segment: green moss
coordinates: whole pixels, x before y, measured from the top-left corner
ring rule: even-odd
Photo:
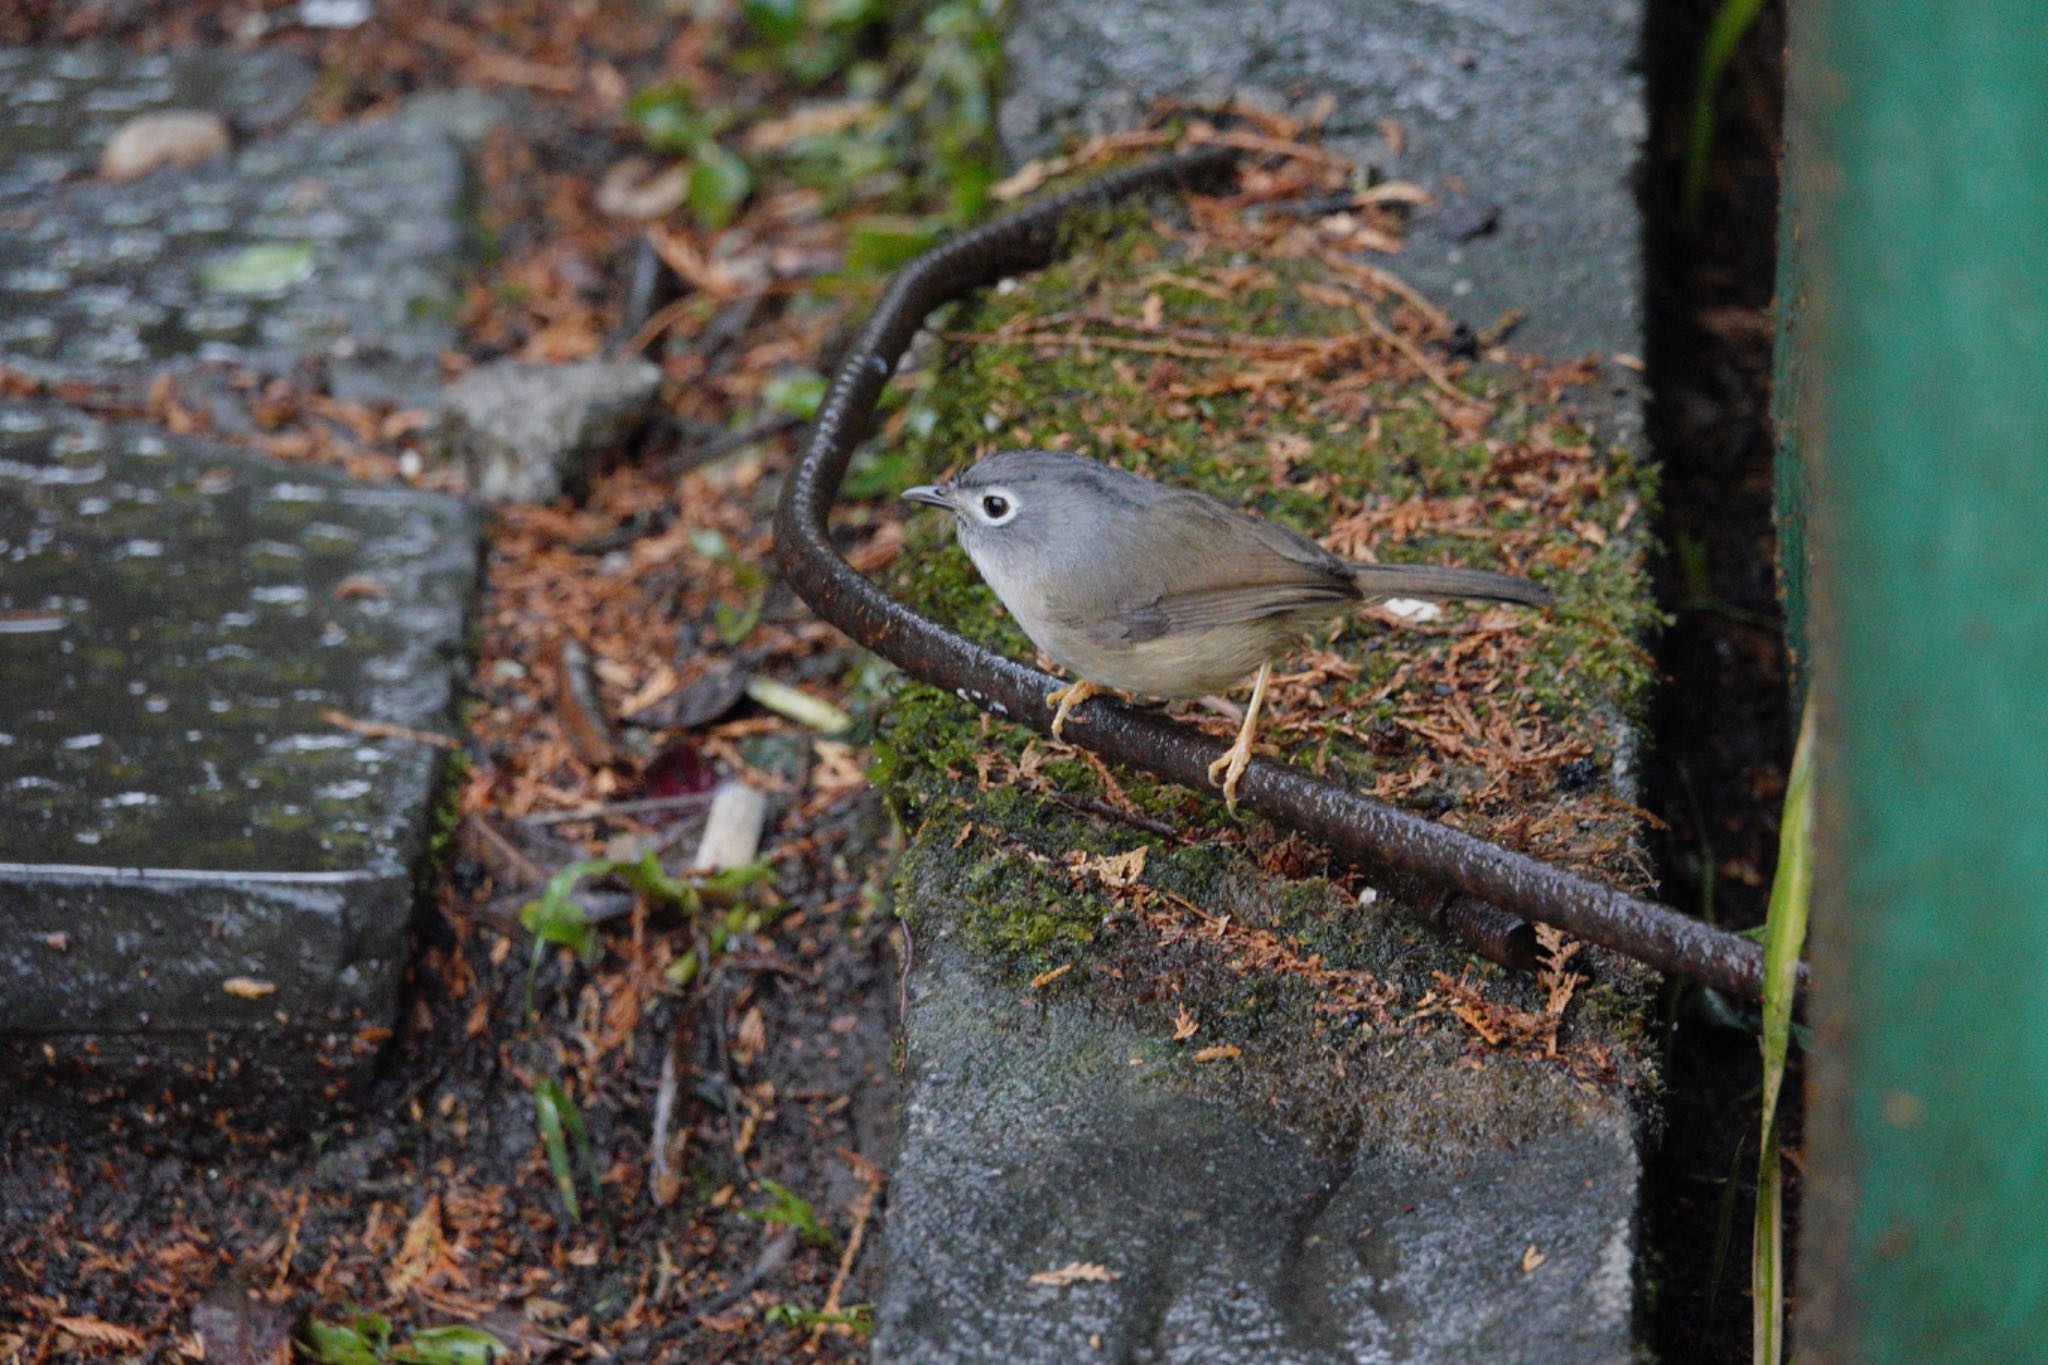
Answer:
[[[1368,620],[1339,620],[1317,638],[1358,672],[1320,685],[1329,726],[1289,741],[1287,758],[1364,787],[1416,763],[1417,748],[1376,753],[1371,738],[1443,699],[1448,690],[1478,723],[1535,724],[1608,768],[1644,700],[1652,664],[1640,641],[1656,622],[1638,540],[1654,514],[1652,473],[1628,451],[1599,441],[1517,367],[1477,368],[1456,381],[1493,414],[1477,427],[1448,423],[1426,379],[1359,378],[1355,353],[1274,389],[1226,388],[1212,382],[1235,365],[1194,342],[1182,354],[987,339],[1010,326],[1057,334],[1144,315],[1149,295],[1173,325],[1239,341],[1347,337],[1360,325],[1354,312],[1318,302],[1323,266],[1272,259],[1221,298],[1212,272],[1237,262],[1189,258],[1187,247],[1126,214],[1097,218],[1072,256],[1011,290],[984,294],[951,317],[942,362],[914,404],[909,440],[859,467],[902,484],[939,478],[998,448],[1066,445],[1168,482],[1198,488],[1314,535],[1328,531],[1333,512],[1427,498],[1463,511],[1413,527],[1382,548],[1384,558],[1523,567],[1558,592],[1559,610],[1515,630],[1512,679],[1451,669],[1464,633],[1394,630]],[[1362,910],[1351,885],[1263,876],[1246,855],[1280,836],[1253,821],[1245,845],[1165,841],[1077,813],[1042,793],[1127,801],[1191,836],[1233,828],[1215,798],[1119,769],[1110,792],[1095,766],[933,687],[902,678],[878,720],[876,773],[911,833],[899,898],[914,931],[958,928],[998,971],[1019,984],[1066,965],[1046,990],[1081,993],[1164,1033],[1183,1002],[1200,1015],[1199,1043],[1243,1046],[1247,1063],[1222,1069],[1174,1062],[1161,1073],[1291,1111],[1314,1124],[1361,1122],[1360,1068],[1371,1071],[1386,1010],[1331,1010],[1331,985],[1301,968],[1367,974],[1394,990],[1395,1016],[1429,994],[1440,974],[1489,981],[1524,1008],[1539,1006],[1532,989],[1434,939],[1386,900]],[[941,515],[913,517],[892,588],[915,608],[1012,657],[1031,659],[1033,649],[975,573]],[[1163,938],[1131,905],[1071,868],[1070,859],[1118,852],[1149,843],[1145,885],[1274,937],[1293,966],[1246,971],[1240,946]],[[1479,833],[1538,809],[1567,811],[1557,772],[1520,773],[1506,787],[1482,765],[1438,755],[1439,777],[1409,797]],[[1624,876],[1631,818],[1612,801],[1554,822],[1584,844],[1531,850]],[[1640,1032],[1642,977],[1610,969],[1591,1026],[1634,1039]],[[1523,497],[1514,469],[1532,449],[1565,470]],[[1461,1048],[1467,1039],[1450,1028],[1419,1049]]]

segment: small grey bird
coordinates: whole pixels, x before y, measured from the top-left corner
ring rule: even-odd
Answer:
[[[1294,532],[1192,491],[1172,488],[1077,454],[1046,449],[993,453],[950,482],[909,488],[903,497],[952,511],[961,542],[977,569],[1032,641],[1077,680],[1047,696],[1057,737],[1074,707],[1104,689],[1168,699],[1220,694],[1256,670],[1254,686],[1236,742],[1208,771],[1233,811],[1274,660],[1309,629],[1345,609],[1394,597],[1478,599],[1546,606],[1554,599],[1544,587],[1519,577],[1469,568],[1352,562]]]

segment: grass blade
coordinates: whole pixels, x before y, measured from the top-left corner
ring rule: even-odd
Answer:
[[[542,1082],[533,1090],[538,1128],[541,1134],[549,1168],[571,1223],[580,1223],[580,1210],[564,1120],[565,1110],[573,1109],[573,1105],[556,1081],[551,1079]]]
[[[1784,1259],[1782,1206],[1783,1188],[1779,1151],[1780,1105],[1799,962],[1805,940],[1812,884],[1813,711],[1810,701],[1802,721],[1786,797],[1777,870],[1773,882],[1766,925],[1762,1048],[1763,1062],[1761,1137],[1752,1260],[1753,1356],[1754,1365],[1781,1365],[1784,1352]]]
[[[1724,0],[1710,27],[1701,52],[1689,142],[1684,185],[1684,205],[1687,219],[1698,219],[1715,135],[1718,101],[1727,66],[1762,9],[1764,0]]]

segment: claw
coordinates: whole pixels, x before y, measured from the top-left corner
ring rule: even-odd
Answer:
[[[1050,729],[1054,739],[1061,738],[1064,726],[1072,710],[1090,697],[1104,690],[1084,680],[1080,680],[1049,693],[1046,699],[1048,705],[1056,708]]]
[[[1208,781],[1221,787],[1228,811],[1235,815],[1238,784],[1252,757],[1252,744],[1258,717],[1265,697],[1270,675],[1270,664],[1262,664],[1255,679],[1252,695],[1235,741],[1225,755],[1210,764],[1207,771]]]
[[[1229,811],[1235,815],[1237,785],[1250,760],[1251,748],[1247,736],[1242,733],[1227,753],[1208,766],[1208,780],[1213,785],[1220,785]]]

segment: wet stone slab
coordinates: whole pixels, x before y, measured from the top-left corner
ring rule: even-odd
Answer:
[[[184,437],[43,402],[0,401],[0,786],[7,817],[0,857],[0,1051],[13,1082],[81,1108],[124,1088],[200,1115],[261,1100],[296,1106],[311,1085],[362,1062],[392,1015],[448,753],[426,742],[351,732],[322,714],[448,733],[479,565],[479,520],[460,504],[397,487],[367,488],[323,467],[279,465],[227,441]],[[212,50],[149,55],[88,48],[0,50],[0,368],[137,394],[165,374],[201,398],[229,366],[249,366],[345,398],[433,404],[463,248],[464,163],[444,120],[422,112],[329,128],[301,120],[312,69],[280,54]],[[169,110],[215,113],[234,131],[232,152],[117,184],[98,179],[102,151],[131,117]]]
[[[186,100],[248,116],[288,106],[300,84],[292,68],[213,55],[182,60],[16,49],[0,59],[0,306],[0,363],[40,375],[107,380],[194,362],[242,363],[294,377],[342,396],[429,405],[438,390],[438,356],[456,339],[452,320],[464,171],[458,147],[437,121],[408,115],[332,128],[304,124],[246,137],[233,155],[115,185],[92,179],[100,149],[124,113]]]
[[[257,135],[295,116],[314,84],[308,65],[283,53],[198,51],[142,54],[107,48],[0,48],[0,211],[13,211],[41,199],[62,183],[92,174],[104,148],[117,129],[135,115],[176,109],[213,111],[245,135]]]
[[[362,486],[327,468],[280,464],[221,443],[96,419],[57,405],[0,403],[0,788],[8,814],[0,864],[0,1033],[169,1036],[292,1027],[349,1031],[390,1022],[445,750],[413,739],[371,737],[336,726],[323,713],[443,733],[453,728],[456,675],[478,574],[476,516],[459,502],[402,488]]]

